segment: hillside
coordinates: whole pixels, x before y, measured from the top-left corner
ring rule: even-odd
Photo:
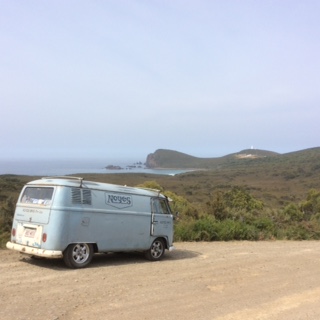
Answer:
[[[146,161],[146,166],[149,168],[182,168],[205,169],[212,169],[222,165],[225,166],[232,166],[241,160],[256,159],[254,160],[275,157],[279,156],[279,154],[274,152],[256,149],[248,149],[235,153],[221,157],[211,158],[201,158],[192,156],[187,154],[171,150],[159,149],[154,152],[148,155]]]
[[[310,189],[320,189],[320,148],[318,147],[282,154],[269,151],[257,150],[245,150],[218,158],[198,158],[174,151],[166,150],[158,150],[154,153],[148,156],[148,160],[152,159],[151,165],[160,168],[183,168],[206,169],[201,171],[196,171],[181,175],[162,184],[171,190],[184,193],[191,202],[204,203],[210,199],[210,196],[220,190],[228,190],[235,186],[240,186],[245,188],[258,198],[263,200],[267,205],[274,208],[283,206],[293,201],[297,203],[302,200]]]

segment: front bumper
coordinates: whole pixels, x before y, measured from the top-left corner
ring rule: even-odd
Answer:
[[[48,258],[61,258],[64,256],[63,255],[62,251],[50,250],[41,249],[37,248],[30,247],[23,245],[18,244],[8,241],[10,242],[7,242],[6,246],[8,249],[18,251],[25,254],[31,255]]]

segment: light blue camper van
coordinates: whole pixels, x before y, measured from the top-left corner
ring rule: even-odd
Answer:
[[[11,241],[7,243],[7,248],[33,256],[53,258],[63,258],[66,265],[72,268],[79,268],[87,266],[90,262],[94,253],[103,252],[143,251],[149,260],[160,260],[167,248],[170,252],[173,248],[173,218],[167,198],[156,190],[138,188],[86,181],[82,178],[74,177],[49,177],[29,182],[23,187],[17,203],[12,228]]]

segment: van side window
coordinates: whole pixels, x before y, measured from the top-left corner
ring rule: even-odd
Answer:
[[[34,204],[47,205],[51,204],[52,197],[54,188],[36,187],[27,187],[24,191],[24,192],[21,198],[21,202],[24,203],[30,203]]]
[[[152,211],[153,213],[164,214],[170,214],[167,204],[167,202],[163,199],[152,199]]]

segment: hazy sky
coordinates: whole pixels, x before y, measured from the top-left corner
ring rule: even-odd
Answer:
[[[170,149],[201,157],[215,157],[253,147],[283,153],[319,146],[320,74],[320,1],[302,0],[236,0],[188,1],[184,0],[134,1],[108,0],[28,1],[0,0],[0,157],[9,159],[29,157],[57,158],[90,157],[108,158],[131,157],[143,161],[147,155],[159,148]]]

